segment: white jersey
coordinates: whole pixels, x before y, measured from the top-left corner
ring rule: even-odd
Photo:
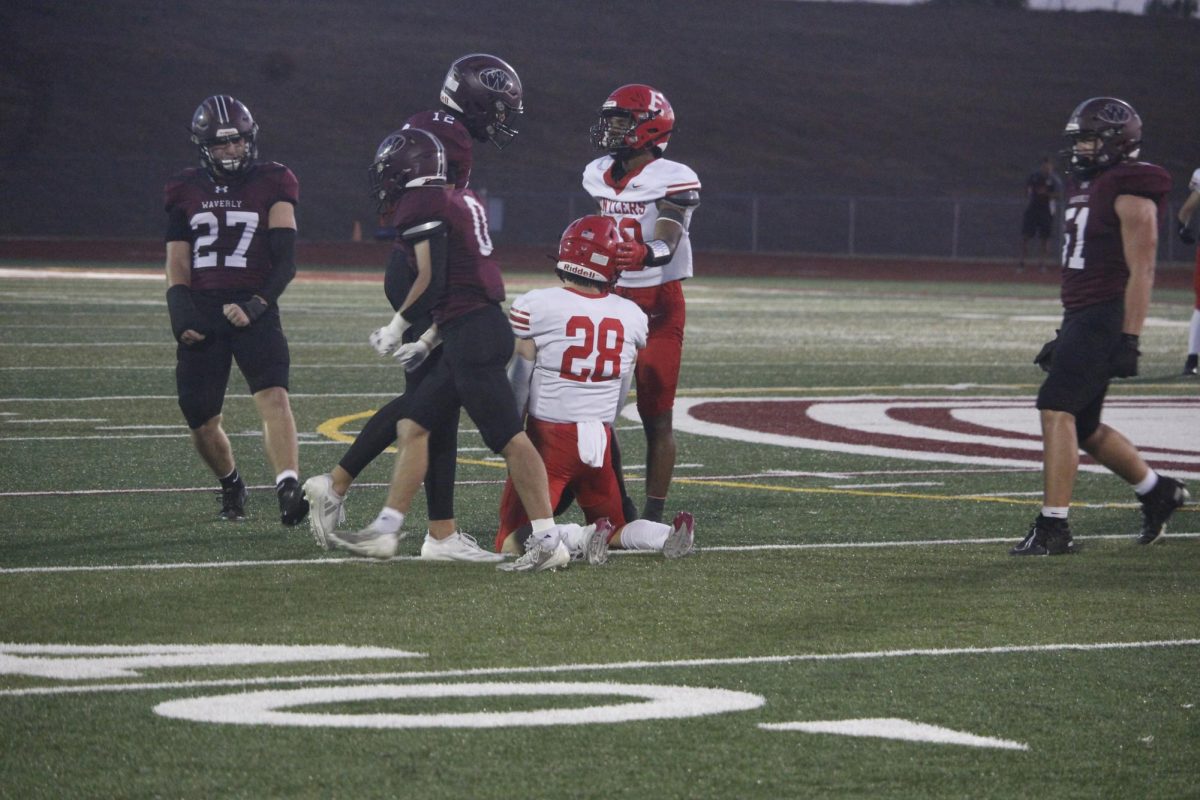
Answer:
[[[1190,191],[1200,191],[1200,168],[1194,171],[1188,186]]]
[[[658,215],[657,202],[668,195],[701,188],[700,180],[693,170],[680,163],[659,157],[615,182],[610,171],[615,159],[611,156],[604,156],[588,164],[583,173],[582,186],[598,204],[600,213],[617,221],[622,237],[627,240],[635,238],[635,229],[641,242],[655,239],[654,230]],[[694,207],[685,210],[683,236],[670,261],[662,266],[622,272],[618,282],[620,287],[649,287],[693,276],[692,250],[687,230]]]
[[[646,315],[635,303],[614,294],[590,295],[565,287],[532,290],[513,301],[510,311],[510,323],[517,337],[534,341],[537,351],[529,399],[529,414],[542,421],[563,423],[596,421],[610,423],[617,415],[623,376],[630,374],[638,350],[645,347],[649,323]]]

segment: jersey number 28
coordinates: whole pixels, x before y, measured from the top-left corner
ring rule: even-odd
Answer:
[[[582,343],[570,346],[564,351],[560,369],[560,376],[565,379],[582,382],[589,381],[597,382],[620,378],[621,358],[624,345],[624,330],[621,321],[616,318],[602,318],[597,326],[589,316],[572,316],[566,323],[565,335],[573,338],[581,334],[585,337]]]

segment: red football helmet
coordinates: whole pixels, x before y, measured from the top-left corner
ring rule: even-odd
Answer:
[[[598,121],[591,127],[591,136],[594,147],[613,153],[635,151],[655,147],[660,151],[665,150],[673,129],[675,120],[673,109],[663,94],[649,86],[640,84],[629,84],[616,89],[606,100],[601,107]]]
[[[565,229],[560,241],[556,270],[608,286],[615,282],[618,273],[615,267],[616,248],[621,239],[616,223],[612,218],[598,215],[589,215],[576,220]]]
[[[422,129],[409,128],[395,131],[383,140],[369,169],[370,195],[376,202],[380,214],[384,213],[407,189],[422,186],[437,186],[446,184],[446,160],[444,150],[438,138]]]
[[[502,150],[517,134],[516,122],[524,111],[522,84],[515,70],[500,58],[487,54],[469,54],[453,62],[444,80],[439,100],[449,110],[456,114],[477,141],[490,141]]]
[[[1136,158],[1140,150],[1142,123],[1136,111],[1125,101],[1111,97],[1097,97],[1083,101],[1072,113],[1063,133],[1072,145],[1063,154],[1071,173],[1083,180],[1126,159]],[[1080,140],[1097,140],[1094,149],[1079,151]]]
[[[229,95],[214,95],[205,99],[194,112],[191,124],[191,140],[198,148],[202,165],[214,179],[224,179],[244,172],[253,162],[257,155],[256,139],[259,129],[247,107],[241,102]],[[245,155],[240,158],[217,159],[213,157],[210,147],[244,139],[246,143]]]

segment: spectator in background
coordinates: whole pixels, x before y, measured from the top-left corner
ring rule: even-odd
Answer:
[[[1023,215],[1021,252],[1018,272],[1024,271],[1030,241],[1036,237],[1040,240],[1038,259],[1039,272],[1045,272],[1048,255],[1050,238],[1054,227],[1055,202],[1061,194],[1061,182],[1055,173],[1052,159],[1048,156],[1043,159],[1041,167],[1030,175],[1026,183],[1027,204]]]
[[[1190,322],[1188,342],[1188,353],[1183,370],[1183,376],[1196,376],[1198,372],[1198,355],[1200,355],[1200,249],[1196,254],[1194,281],[1195,303]],[[1189,185],[1190,194],[1178,213],[1178,234],[1185,244],[1194,245],[1198,239],[1190,224],[1193,215],[1200,203],[1200,168],[1193,172]]]
[[[256,136],[259,129],[245,105],[227,94],[206,98],[193,114],[191,140],[199,149],[201,168],[189,168],[171,179],[165,187],[167,300],[172,331],[178,342],[176,376],[178,399],[197,451],[222,484],[222,520],[244,520],[247,491],[236,467],[229,440],[221,425],[223,404],[233,359],[245,378],[263,422],[266,454],[275,474],[276,491],[283,525],[296,525],[310,509],[298,482],[298,439],[288,396],[289,346],[281,326],[277,300],[295,274],[294,252],[299,181],[287,167],[275,162],[257,162]]]

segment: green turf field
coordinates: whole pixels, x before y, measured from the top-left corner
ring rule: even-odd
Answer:
[[[415,559],[425,524],[419,498],[397,561],[376,564],[317,549],[306,530],[280,527],[252,401],[235,372],[224,414],[241,472],[253,486],[246,523],[218,523],[214,483],[192,450],[174,397],[173,354],[160,280],[20,277],[0,275],[0,797],[839,798],[1198,797],[1200,784],[1200,514],[1184,508],[1164,543],[1141,549],[1129,540],[1139,521],[1131,492],[1111,474],[1081,471],[1072,522],[1082,554],[1052,559],[1009,558],[1040,504],[1033,355],[1057,325],[1057,294],[1045,286],[701,279],[688,283],[689,317],[678,419],[679,464],[668,508],[694,511],[701,553],[679,561],[616,553],[606,565],[533,575],[502,574],[488,565],[427,564]],[[403,385],[400,369],[376,357],[365,336],[389,317],[377,285],[302,279],[282,300],[293,363],[291,389],[305,475],[329,471],[364,418]],[[1113,387],[1110,420],[1183,474],[1200,473],[1200,384],[1179,377],[1191,293],[1159,291],[1143,340],[1142,376]],[[456,509],[463,529],[490,543],[504,472],[464,418]],[[348,500],[349,525],[364,526],[381,507],[391,456],[368,468]],[[620,428],[630,487],[640,502],[644,445],[635,418]],[[510,278],[510,295],[549,282],[526,275]],[[936,429],[947,447],[909,434]]]

